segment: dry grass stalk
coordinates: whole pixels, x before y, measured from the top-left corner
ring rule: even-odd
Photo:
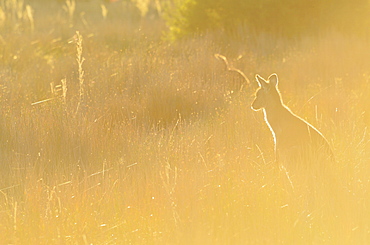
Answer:
[[[62,96],[64,105],[66,105],[66,101],[67,91],[68,90],[67,87],[67,82],[66,78],[65,78],[61,80],[62,86]]]
[[[66,2],[64,6],[63,5],[63,9],[67,12],[69,20],[69,24],[71,28],[73,25],[74,11],[75,13],[76,8],[76,4],[75,0],[66,0]]]
[[[85,59],[82,55],[83,48],[82,46],[83,38],[79,31],[76,31],[76,36],[77,58],[76,58],[78,66],[78,70],[79,90],[79,100],[76,111],[77,114],[80,108],[84,105],[85,101],[84,81],[84,71],[82,66],[85,60]]]

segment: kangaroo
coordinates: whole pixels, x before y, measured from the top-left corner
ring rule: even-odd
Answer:
[[[283,103],[281,95],[278,89],[278,78],[277,74],[271,74],[267,80],[258,75],[255,76],[259,86],[256,92],[256,97],[252,104],[252,109],[257,111],[262,109],[265,121],[271,130],[274,140],[275,154],[275,158],[279,165],[294,165],[298,168],[298,162],[310,160],[310,162],[319,160],[318,158],[323,161],[335,159],[333,153],[325,137],[314,127],[303,119],[296,115]]]

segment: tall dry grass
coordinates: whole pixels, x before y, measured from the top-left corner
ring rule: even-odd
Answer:
[[[162,23],[154,16],[140,17],[140,13],[133,14],[134,7],[120,2],[106,6],[105,17],[101,12],[101,2],[77,2],[72,20],[61,3],[32,3],[34,24],[32,32],[26,22],[18,31],[2,29],[0,52],[0,121],[0,240],[5,244],[367,244],[369,240],[369,131],[369,41],[335,33],[293,41],[269,40],[263,35],[248,36],[243,30],[229,37],[213,33],[172,44],[161,41]],[[249,109],[256,85],[247,86],[237,74],[224,70],[224,64],[213,57],[215,53],[224,54],[251,79],[256,72],[265,75],[278,72],[284,101],[294,111],[320,129],[329,140],[338,160],[325,181],[306,185],[307,176],[296,176],[292,184],[277,172],[274,162],[272,137],[260,114]],[[84,110],[77,109],[81,99],[81,77],[82,71]],[[76,61],[79,39],[82,49],[80,62]],[[306,204],[315,199],[314,205]],[[82,39],[75,35],[78,30]]]

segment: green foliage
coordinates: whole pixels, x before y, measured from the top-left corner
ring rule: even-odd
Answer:
[[[167,21],[170,31],[170,37],[176,39],[194,33],[200,33],[210,29],[221,28],[228,30],[232,30],[242,23],[248,28],[255,31],[282,35],[287,36],[293,36],[316,32],[331,29],[335,29],[343,31],[354,30],[364,30],[369,22],[367,16],[370,10],[368,1],[362,0],[348,1],[342,0],[338,1],[334,0],[323,1],[317,0],[261,0],[257,1],[251,0],[182,0],[177,3],[174,8],[167,10]]]

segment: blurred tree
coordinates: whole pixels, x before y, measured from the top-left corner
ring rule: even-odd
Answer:
[[[170,36],[175,39],[193,33],[201,32],[215,28],[222,28],[230,30],[242,23],[248,27],[256,31],[265,32],[289,36],[293,36],[330,29],[336,29],[345,31],[354,30],[358,30],[362,27],[366,27],[369,22],[369,16],[370,4],[368,0],[328,0],[324,1],[318,0],[240,0],[178,0],[172,8],[167,8],[166,15],[167,24],[170,30]]]

